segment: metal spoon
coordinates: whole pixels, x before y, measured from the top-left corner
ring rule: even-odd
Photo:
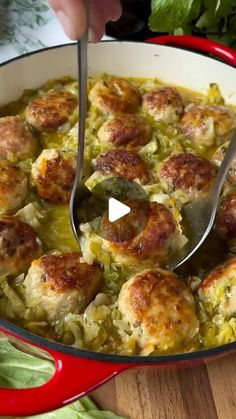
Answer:
[[[189,238],[187,246],[183,250],[184,254],[174,256],[168,264],[168,268],[173,270],[180,266],[188,260],[204,242],[211,230],[214,223],[220,195],[223,185],[232,161],[234,158],[236,151],[236,131],[234,131],[229,145],[227,149],[226,153],[216,177],[214,182],[207,196],[185,206],[181,212],[182,218],[187,227]]]
[[[76,173],[75,177],[72,191],[70,199],[70,220],[72,229],[75,236],[78,241],[79,235],[79,220],[78,211],[80,203],[88,196],[91,194],[90,190],[83,184],[82,179],[84,156],[84,149],[85,131],[87,108],[87,54],[88,32],[88,2],[89,1],[85,0],[84,3],[86,13],[87,23],[87,28],[83,36],[77,44],[78,58],[78,69],[79,91],[79,113],[78,136],[78,141],[77,162]]]

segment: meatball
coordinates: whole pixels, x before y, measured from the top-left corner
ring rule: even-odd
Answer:
[[[36,150],[36,139],[33,134],[32,127],[26,122],[18,116],[9,116],[0,118],[0,159],[8,160],[12,162],[17,162],[33,156]]]
[[[143,98],[143,109],[149,113],[156,121],[162,121],[166,123],[172,123],[178,120],[183,113],[184,107],[182,98],[177,89],[173,87],[163,87],[146,93]]]
[[[33,261],[24,282],[25,290],[25,300],[28,307],[40,306],[46,312],[48,320],[51,321],[64,317],[67,313],[82,313],[86,307],[93,299],[98,292],[102,284],[102,273],[100,268],[97,264],[91,265],[81,262],[80,257],[80,253],[75,252],[45,255],[38,259]]]
[[[183,191],[187,193],[191,200],[199,197],[204,194],[208,191],[214,177],[215,173],[214,169],[210,162],[206,159],[191,153],[181,153],[172,156],[164,162],[159,175],[160,179],[167,183],[170,190],[182,189]]]
[[[40,197],[49,202],[55,204],[65,204],[69,203],[70,196],[74,180],[76,168],[76,155],[73,151],[54,149],[45,149],[38,158],[32,165],[32,180]]]
[[[205,309],[212,318],[216,315],[219,314],[223,315],[226,319],[228,319],[236,314],[236,258],[234,257],[219,266],[212,271],[203,281],[199,290],[199,297],[204,306]]]
[[[215,144],[220,144],[226,140],[225,136],[226,137],[230,130],[236,126],[236,120],[235,116],[232,111],[225,107],[217,105],[211,106],[193,106],[186,108],[185,112],[180,125],[182,131],[192,142],[198,146],[211,146]]]
[[[141,158],[138,154],[133,151],[120,149],[118,150],[112,150],[103,155],[100,155],[97,159],[95,169],[102,174],[106,175],[110,175],[127,179],[131,181],[135,179],[139,179],[143,183],[148,183],[149,179],[148,170],[145,162]]]
[[[219,210],[216,222],[216,229],[219,235],[223,238],[230,240],[236,239],[236,192],[225,197],[222,202]]]
[[[48,132],[57,130],[69,121],[77,105],[77,99],[74,95],[69,92],[63,91],[56,91],[43,96],[37,98],[30,102],[27,107],[25,114],[28,121],[31,124],[39,131],[44,131]]]
[[[138,345],[142,348],[151,343],[162,351],[177,349],[183,344],[195,337],[199,329],[199,323],[195,311],[194,299],[190,291],[184,283],[174,273],[160,269],[152,269],[141,272],[130,279],[122,286],[118,299],[118,306],[124,320],[128,322],[137,340]]]
[[[31,226],[12,216],[7,216],[0,219],[0,276],[13,275],[17,275],[23,272],[26,272],[33,259],[40,256],[41,252],[41,243],[37,237],[36,233]]]
[[[92,105],[99,109],[103,114],[114,113],[132,113],[136,111],[141,103],[141,97],[139,93],[129,82],[125,80],[120,78],[113,77],[108,79],[98,81],[90,91],[89,94],[89,100],[91,101]]]
[[[225,154],[229,144],[229,142],[226,142],[216,150],[215,154],[213,156],[212,161],[218,166],[220,166],[225,156]],[[236,183],[236,157],[235,157],[232,162],[230,167],[228,171],[227,178],[228,181],[234,184]]]
[[[122,147],[127,146],[131,148],[141,147],[148,143],[150,139],[151,131],[151,127],[148,122],[144,117],[136,115],[128,114],[121,114],[110,117],[101,127],[98,132],[98,137],[101,142],[111,142],[114,146],[118,147]]]
[[[26,198],[28,189],[28,183],[26,175],[18,168],[12,165],[5,160],[0,160],[0,216],[13,213],[19,209],[23,204]]]
[[[114,260],[119,263],[132,266],[138,265],[147,267],[151,264],[160,265],[164,264],[172,254],[179,250],[185,243],[178,225],[170,211],[162,204],[140,200],[129,200],[124,202],[131,210],[130,214],[117,220],[115,223],[109,222],[108,215],[104,214],[102,218],[101,229],[104,237],[103,244],[104,248],[111,252]],[[134,235],[137,230],[138,234]]]

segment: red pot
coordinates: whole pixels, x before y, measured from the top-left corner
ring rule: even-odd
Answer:
[[[55,409],[73,401],[89,392],[124,370],[137,366],[152,365],[156,367],[171,365],[190,365],[194,362],[204,362],[210,358],[236,350],[236,342],[206,350],[198,351],[184,354],[148,357],[118,356],[98,353],[77,349],[42,338],[8,322],[2,319],[0,323],[0,328],[6,333],[24,342],[32,344],[45,350],[53,357],[55,364],[55,374],[47,383],[40,387],[29,389],[0,389],[0,416],[26,416],[41,413]],[[184,86],[199,91],[204,91],[210,83],[214,82],[218,83],[227,102],[236,104],[236,69],[236,51],[212,41],[186,36],[165,36],[149,40],[149,44],[126,42],[107,42],[89,46],[89,73],[108,73],[123,76],[151,77],[155,76],[168,82]],[[65,75],[76,77],[76,48],[74,44],[47,49],[11,60],[0,66],[0,105],[18,98],[25,88],[34,88],[43,84],[46,80],[55,78]],[[163,44],[170,44],[208,53],[224,60],[227,64],[212,58],[177,48],[155,44]]]

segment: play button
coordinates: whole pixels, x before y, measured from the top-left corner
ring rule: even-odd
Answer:
[[[140,233],[145,227],[148,221],[148,213],[143,202],[148,202],[147,195],[141,185],[136,182],[114,177],[101,181],[91,190],[91,194],[86,201],[83,202],[84,207],[79,207],[79,220],[83,223],[89,222],[90,226],[95,233],[106,240],[119,242],[132,239]],[[137,206],[137,200],[139,203]]]
[[[114,222],[118,220],[122,217],[130,213],[131,209],[126,205],[114,198],[109,198],[108,209],[108,216],[109,222]]]

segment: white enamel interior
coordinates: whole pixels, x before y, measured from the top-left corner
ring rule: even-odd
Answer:
[[[209,83],[218,83],[225,98],[228,103],[236,104],[236,69],[225,64],[207,57],[194,53],[171,47],[141,43],[125,42],[103,42],[102,44],[89,44],[89,73],[108,73],[120,76],[157,77],[167,82],[179,85],[203,92],[205,92]],[[0,66],[0,106],[19,97],[24,89],[38,87],[46,81],[55,78],[65,75],[77,77],[76,64],[76,44],[45,50]]]

